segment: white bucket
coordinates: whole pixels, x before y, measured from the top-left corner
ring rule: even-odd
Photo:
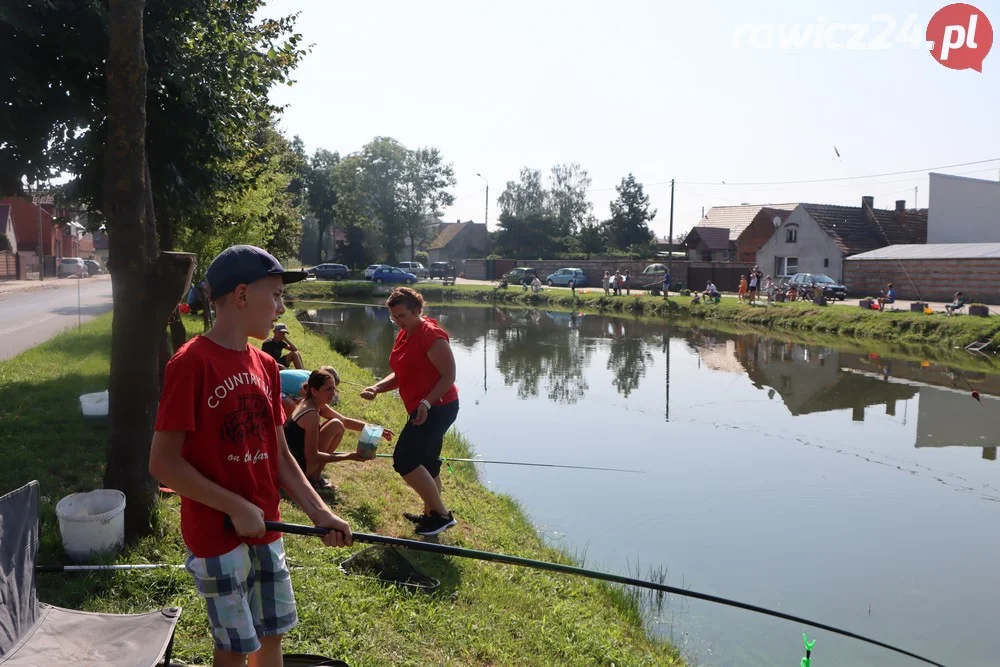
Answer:
[[[88,418],[94,418],[107,417],[109,410],[109,392],[105,390],[106,391],[81,395],[79,398],[83,415]]]
[[[61,499],[56,506],[56,510],[64,550],[73,560],[84,561],[98,555],[117,553],[124,544],[124,512],[126,504],[125,495],[120,491],[112,489],[100,489],[88,492],[72,494]]]

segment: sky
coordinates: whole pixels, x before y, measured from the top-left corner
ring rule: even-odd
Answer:
[[[859,205],[863,195],[874,195],[876,208],[893,208],[897,199],[905,199],[907,207],[928,205],[928,169],[987,160],[993,161],[935,171],[1000,180],[1000,46],[984,58],[981,71],[948,69],[935,61],[925,44],[925,29],[944,2],[801,2],[762,0],[752,3],[723,0],[704,4],[638,0],[394,1],[271,0],[261,14],[273,16],[301,13],[296,26],[311,51],[294,73],[295,85],[275,88],[272,101],[287,106],[281,125],[288,135],[300,135],[310,153],[318,147],[350,154],[377,136],[391,136],[409,147],[436,146],[456,172],[455,203],[444,212],[444,221],[485,219],[485,178],[489,180],[489,229],[499,215],[495,199],[524,166],[548,173],[553,165],[576,162],[589,172],[594,216],[607,219],[615,186],[631,172],[643,184],[657,213],[650,226],[659,237],[668,235],[671,180],[675,179],[674,237],[696,225],[703,209],[726,204],[804,202]],[[1000,28],[1000,2],[978,0],[978,8]],[[853,178],[914,170],[922,171],[890,176]],[[864,27],[833,28],[836,23]]]

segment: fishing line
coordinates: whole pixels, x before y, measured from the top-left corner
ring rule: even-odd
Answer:
[[[440,457],[439,461],[446,462],[459,462],[510,465],[514,465],[534,467],[560,468],[630,473],[641,474],[646,474],[641,470],[611,468],[545,463],[539,463],[512,461],[488,460],[480,459]],[[376,454],[376,457],[383,458],[392,458],[393,454]]]
[[[831,626],[781,612],[742,602],[659,583],[572,566],[484,551],[470,549],[435,543],[363,533],[352,533],[352,539],[357,542],[403,547],[419,551],[507,564],[574,575],[712,602],[803,624],[871,644],[937,667],[944,667],[943,664],[886,643]],[[324,537],[331,529],[278,522],[264,521],[267,530],[283,533]],[[227,529],[232,530],[231,520],[227,516],[224,523]]]

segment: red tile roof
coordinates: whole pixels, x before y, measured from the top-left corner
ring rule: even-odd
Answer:
[[[699,239],[703,242],[708,250],[725,250],[730,248],[730,232],[726,228],[720,227],[703,226],[699,225],[691,229],[683,244],[688,247],[696,246]]]
[[[794,203],[785,203],[783,204],[770,204],[766,205],[750,204],[712,207],[703,219],[697,223],[697,227],[715,227],[729,229],[729,240],[735,242],[763,208],[767,208],[790,212],[798,205]]]
[[[857,207],[816,204],[801,204],[808,214],[837,244],[845,254],[851,255],[895,244],[925,244],[927,236],[927,209],[889,210]]]

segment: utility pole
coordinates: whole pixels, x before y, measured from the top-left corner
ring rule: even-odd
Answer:
[[[914,186],[914,209],[919,208],[917,198],[918,186]]]
[[[39,280],[43,282],[44,276],[44,259],[43,236],[41,198],[40,184],[36,179],[36,191],[35,196],[36,202],[36,206],[38,213],[38,241],[37,246],[39,270]]]
[[[487,226],[487,232],[488,230],[488,220],[489,198],[489,184],[488,180],[479,173],[476,175],[481,178],[486,182],[485,199],[485,205],[484,222]]]
[[[668,272],[671,276],[671,281],[673,281],[672,269],[673,247],[673,221],[675,180],[671,178],[671,194],[669,220],[668,253]]]

